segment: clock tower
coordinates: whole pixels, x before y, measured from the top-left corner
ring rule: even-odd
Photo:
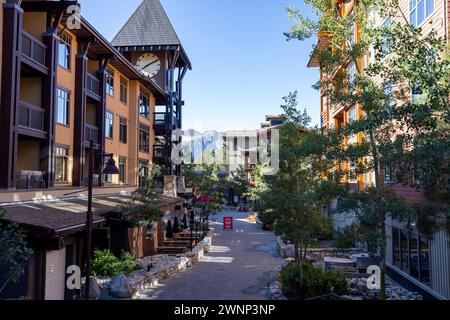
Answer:
[[[159,0],[144,0],[138,8],[111,42],[143,75],[147,77],[163,90],[166,94],[164,101],[156,101],[157,112],[153,113],[154,123],[155,145],[153,149],[153,162],[163,166],[167,169],[167,174],[179,174],[180,167],[172,164],[171,155],[174,144],[180,143],[180,141],[173,141],[172,133],[176,130],[182,128],[182,111],[184,104],[182,93],[183,80],[186,72],[192,68],[191,63],[172,25]]]

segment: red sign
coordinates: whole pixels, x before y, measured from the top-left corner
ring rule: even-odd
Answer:
[[[231,217],[224,217],[224,230],[233,230],[233,218]]]

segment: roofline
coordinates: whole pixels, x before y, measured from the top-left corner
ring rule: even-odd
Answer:
[[[100,44],[112,53],[118,60],[121,63],[125,66],[136,75],[137,80],[142,82],[147,85],[153,89],[154,93],[160,94],[161,96],[166,97],[167,95],[164,90],[157,85],[154,80],[146,77],[137,70],[126,57],[122,55],[107,39],[97,30],[83,17],[81,17],[81,23],[82,27],[86,29],[90,33],[94,35],[99,40]]]

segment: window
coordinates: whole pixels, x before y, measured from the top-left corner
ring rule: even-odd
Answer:
[[[396,179],[395,178],[395,170],[393,166],[392,166],[389,165],[384,168],[384,179],[385,183],[395,183]]]
[[[121,77],[120,82],[120,101],[125,104],[127,104],[128,94],[128,82],[125,78]]]
[[[356,106],[354,106],[350,108],[348,112],[348,120],[350,124],[357,120],[356,117],[357,119],[356,110]]]
[[[416,27],[420,26],[434,11],[434,0],[410,0],[409,3],[410,20],[410,24]]]
[[[119,182],[125,184],[126,182],[126,158],[124,157],[120,157],[119,160]]]
[[[411,91],[412,103],[415,104],[423,104],[425,103],[427,98],[427,94],[423,91],[421,87],[417,85],[413,85]]]
[[[139,151],[146,153],[149,153],[150,149],[150,129],[148,126],[140,124],[139,137]]]
[[[418,253],[419,248],[418,239],[418,235],[414,233],[410,233],[410,237],[409,241],[410,245],[410,275],[417,279],[419,278],[419,251]]]
[[[113,113],[107,111],[106,113],[105,130],[105,137],[111,139],[113,139],[113,131],[114,117]]]
[[[384,42],[381,48],[381,54],[382,58],[383,58],[390,54],[391,50],[391,46],[388,43],[389,39],[387,38],[385,38]],[[392,22],[392,17],[388,17],[385,21],[384,20],[383,27],[387,28],[391,27],[393,20]]]
[[[395,102],[393,92],[393,85],[392,80],[388,80],[384,85],[383,89],[386,101],[386,107],[388,111],[392,111],[395,105]]]
[[[145,186],[147,185],[147,181],[149,174],[149,165],[148,161],[139,161],[139,185],[141,186]]]
[[[356,67],[354,62],[353,62],[349,64],[347,68],[348,75],[349,87],[350,90],[354,90],[356,86]]]
[[[59,183],[64,183],[68,181],[67,177],[68,167],[68,149],[66,148],[61,147],[57,147],[55,151],[55,181]]]
[[[57,110],[56,115],[57,119],[57,123],[68,126],[69,124],[70,102],[70,95],[67,91],[58,88],[57,91]]]
[[[350,29],[350,34],[348,40],[350,44],[350,45],[354,45],[356,41],[356,29],[354,24],[353,24]]]
[[[110,69],[107,69],[106,72],[106,94],[112,96],[114,96],[114,71]]]
[[[400,230],[396,228],[393,228],[393,234],[392,238],[393,244],[393,261],[394,265],[400,268],[401,267],[401,263],[400,256],[401,258],[400,251]]]
[[[419,262],[420,264],[419,269],[419,273],[420,281],[426,285],[430,285],[430,268],[429,270],[430,262],[430,256],[429,247],[427,239],[426,239],[421,236],[419,236]]]
[[[150,115],[150,108],[149,97],[146,95],[142,93],[140,94],[139,103],[139,112],[142,117],[149,119]]]
[[[59,37],[59,41],[58,58],[58,64],[63,67],[70,70],[71,46],[71,37],[65,33],[63,32],[62,32]]]
[[[429,268],[430,260],[428,240],[414,232],[409,232],[396,228],[392,228],[393,254],[393,261],[394,265],[426,285],[430,285],[430,272]]]
[[[401,269],[406,272],[409,273],[410,269],[409,268],[409,249],[408,238],[408,234],[405,230],[401,230],[400,233],[400,237],[401,257]]]
[[[120,142],[126,144],[127,142],[127,119],[121,117],[120,120],[120,126],[119,133],[120,137],[119,138]]]

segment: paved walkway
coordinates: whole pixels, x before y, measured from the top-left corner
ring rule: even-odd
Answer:
[[[210,226],[215,229],[216,233],[210,253],[205,258],[174,278],[164,281],[157,287],[141,293],[136,299],[175,300],[262,300],[267,299],[267,292],[266,288],[268,280],[273,276],[273,270],[281,261],[276,252],[276,238],[273,233],[260,230],[257,225],[244,220],[249,215],[245,213],[226,211],[210,217]],[[234,216],[234,231],[223,231],[223,216]]]

